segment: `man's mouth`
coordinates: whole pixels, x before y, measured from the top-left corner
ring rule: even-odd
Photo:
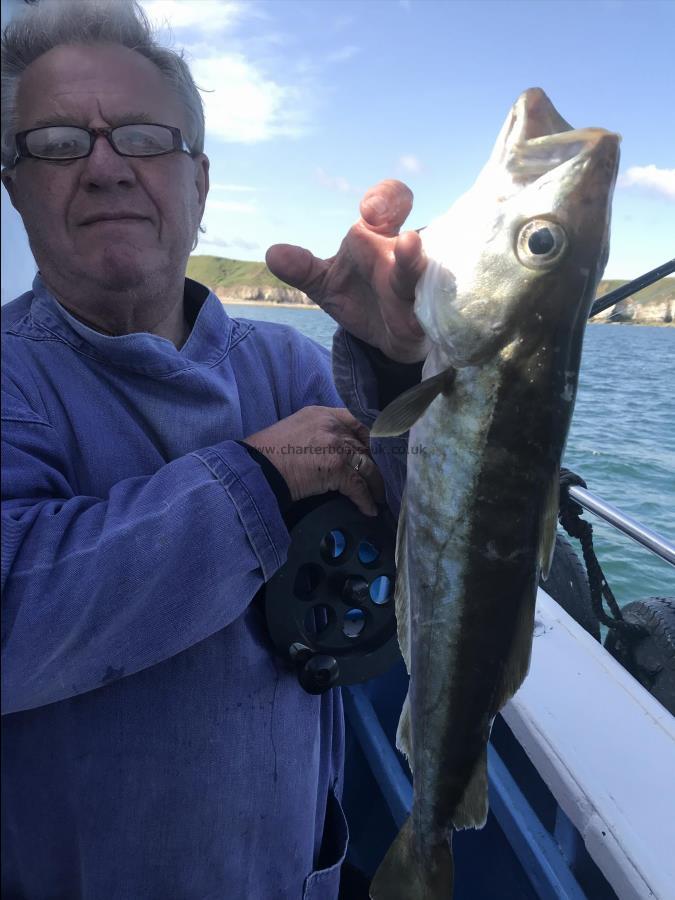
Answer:
[[[117,214],[104,214],[88,217],[80,223],[83,226],[106,223],[127,223],[135,221],[139,222],[148,221],[148,218],[132,213],[121,213]]]

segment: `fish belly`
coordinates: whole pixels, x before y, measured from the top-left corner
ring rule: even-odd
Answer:
[[[406,493],[405,560],[407,587],[410,686],[409,699],[409,756],[414,774],[413,826],[420,843],[435,843],[449,828],[482,827],[487,815],[486,749],[492,722],[499,708],[518,687],[529,664],[536,583],[538,527],[537,497],[528,496],[519,469],[528,467],[529,459],[517,460],[491,444],[497,403],[502,386],[499,366],[463,369],[450,396],[440,396],[410,433],[411,444],[426,451],[411,455]]]

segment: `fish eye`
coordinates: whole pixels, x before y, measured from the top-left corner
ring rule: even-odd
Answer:
[[[521,227],[518,234],[516,244],[516,251],[520,262],[529,268],[536,269],[550,268],[559,261],[566,251],[568,243],[566,232],[558,223],[547,219],[533,219]]]

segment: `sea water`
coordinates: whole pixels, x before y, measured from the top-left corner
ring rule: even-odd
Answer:
[[[675,542],[675,328],[624,325],[590,324],[586,331],[577,399],[563,464],[585,479],[588,489],[644,525]],[[595,550],[608,582],[620,605],[649,596],[675,596],[675,568],[586,511],[583,516],[593,525]],[[232,316],[289,324],[326,347],[330,347],[336,323],[319,309],[294,308],[227,304],[227,313]],[[577,540],[570,539],[574,547],[581,553]]]

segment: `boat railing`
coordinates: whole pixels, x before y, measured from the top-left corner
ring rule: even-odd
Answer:
[[[657,532],[643,525],[614,506],[585,488],[576,485],[569,488],[569,495],[583,507],[651,551],[665,561],[675,566],[675,544]]]

